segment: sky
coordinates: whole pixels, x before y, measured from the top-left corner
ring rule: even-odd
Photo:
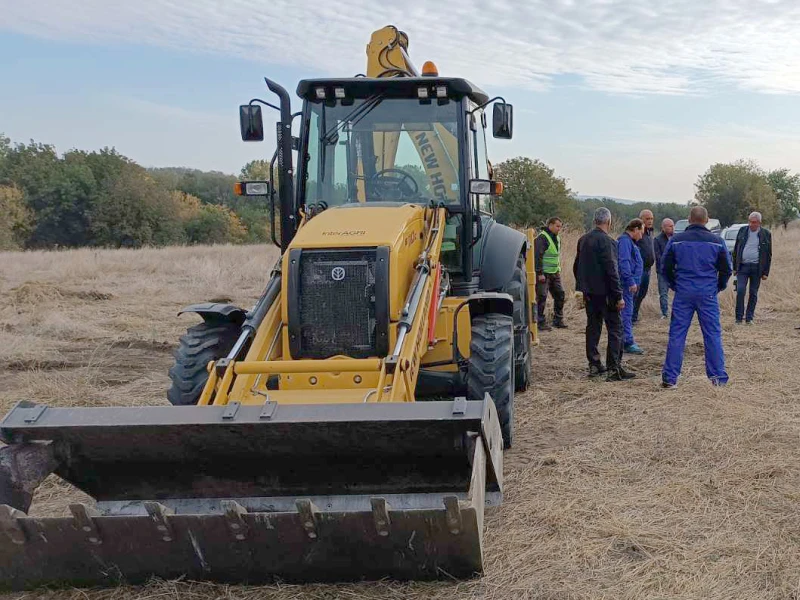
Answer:
[[[767,169],[784,167],[800,172],[800,3],[795,0],[504,0],[406,0],[389,9],[365,0],[247,0],[140,0],[124,3],[117,0],[0,0],[0,131],[16,142],[36,141],[53,144],[59,151],[111,147],[145,166],[182,166],[236,173],[250,159],[271,157],[273,143],[242,143],[238,130],[238,105],[268,95],[262,77],[277,80],[293,94],[298,80],[307,77],[350,76],[365,70],[365,47],[373,31],[391,23],[410,35],[409,53],[416,66],[433,59],[441,74],[468,78],[494,96],[501,95],[515,107],[514,140],[490,140],[489,154],[493,162],[520,155],[538,158],[556,170],[575,193],[643,200],[685,202],[693,197],[696,178],[714,163],[749,158]]]

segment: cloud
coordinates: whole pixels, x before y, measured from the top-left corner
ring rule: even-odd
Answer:
[[[346,4],[313,0],[197,0],[193,2],[173,0],[142,0],[127,3],[111,0],[40,0],[24,3],[17,0],[0,0],[0,28],[47,38],[102,44],[125,42],[250,58],[266,64],[292,66],[317,71],[322,75],[350,75],[364,70],[364,48],[372,31],[392,22],[410,35],[410,54],[419,66],[426,58],[435,60],[443,73],[462,74],[483,85],[524,87],[535,91],[549,86],[554,75],[579,75],[587,88],[622,94],[703,94],[725,85],[766,93],[800,93],[800,39],[795,30],[800,18],[800,4],[793,0],[525,0],[494,0],[488,4],[466,0],[409,0],[378,12],[374,2],[355,0]]]

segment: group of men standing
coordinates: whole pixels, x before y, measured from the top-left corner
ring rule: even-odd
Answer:
[[[654,214],[648,210],[641,211],[639,218],[631,220],[617,240],[611,237],[611,212],[602,206],[594,214],[594,228],[579,239],[573,269],[577,290],[587,313],[586,352],[591,378],[605,374],[608,381],[622,381],[635,378],[635,374],[624,368],[622,362],[623,353],[644,354],[634,338],[634,327],[650,285],[652,266],[656,267],[661,318],[669,319],[669,289],[674,291],[667,354],[662,370],[662,387],[675,388],[681,370],[687,333],[696,312],[704,339],[706,372],[713,385],[725,385],[728,380],[723,349],[718,293],[726,288],[732,273],[736,273],[737,302],[736,321],[751,323],[754,317],[759,285],[769,274],[772,250],[770,232],[761,226],[761,215],[755,212],[750,215],[749,226],[739,230],[732,259],[723,239],[707,229],[708,213],[704,207],[691,208],[688,228],[676,235],[672,219],[663,219],[658,237],[654,235]],[[548,293],[554,297],[553,327],[565,328],[563,312],[565,295],[560,275],[561,220],[554,216],[536,239],[535,258],[538,324],[541,331],[551,330],[545,319],[545,307]],[[598,349],[603,323],[607,328],[608,342],[604,366]],[[746,314],[744,309],[745,289],[749,286],[750,294]]]

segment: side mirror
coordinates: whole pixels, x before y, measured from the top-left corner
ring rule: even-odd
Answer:
[[[264,132],[261,106],[254,104],[240,105],[240,126],[241,136],[243,141],[263,141],[264,137]]]
[[[495,196],[503,194],[503,182],[480,179],[472,179],[469,183],[469,189],[471,194],[482,195],[490,195]]]
[[[493,137],[503,139],[511,139],[513,130],[513,105],[499,102],[493,105]]]

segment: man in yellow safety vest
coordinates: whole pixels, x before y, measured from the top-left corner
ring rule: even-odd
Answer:
[[[554,297],[554,309],[553,326],[559,328],[566,328],[563,318],[565,295],[561,280],[561,243],[560,232],[563,224],[561,218],[553,217],[548,220],[547,225],[536,238],[534,246],[534,260],[537,279],[536,286],[538,331],[546,331],[552,328],[545,321],[545,309],[548,292]]]

